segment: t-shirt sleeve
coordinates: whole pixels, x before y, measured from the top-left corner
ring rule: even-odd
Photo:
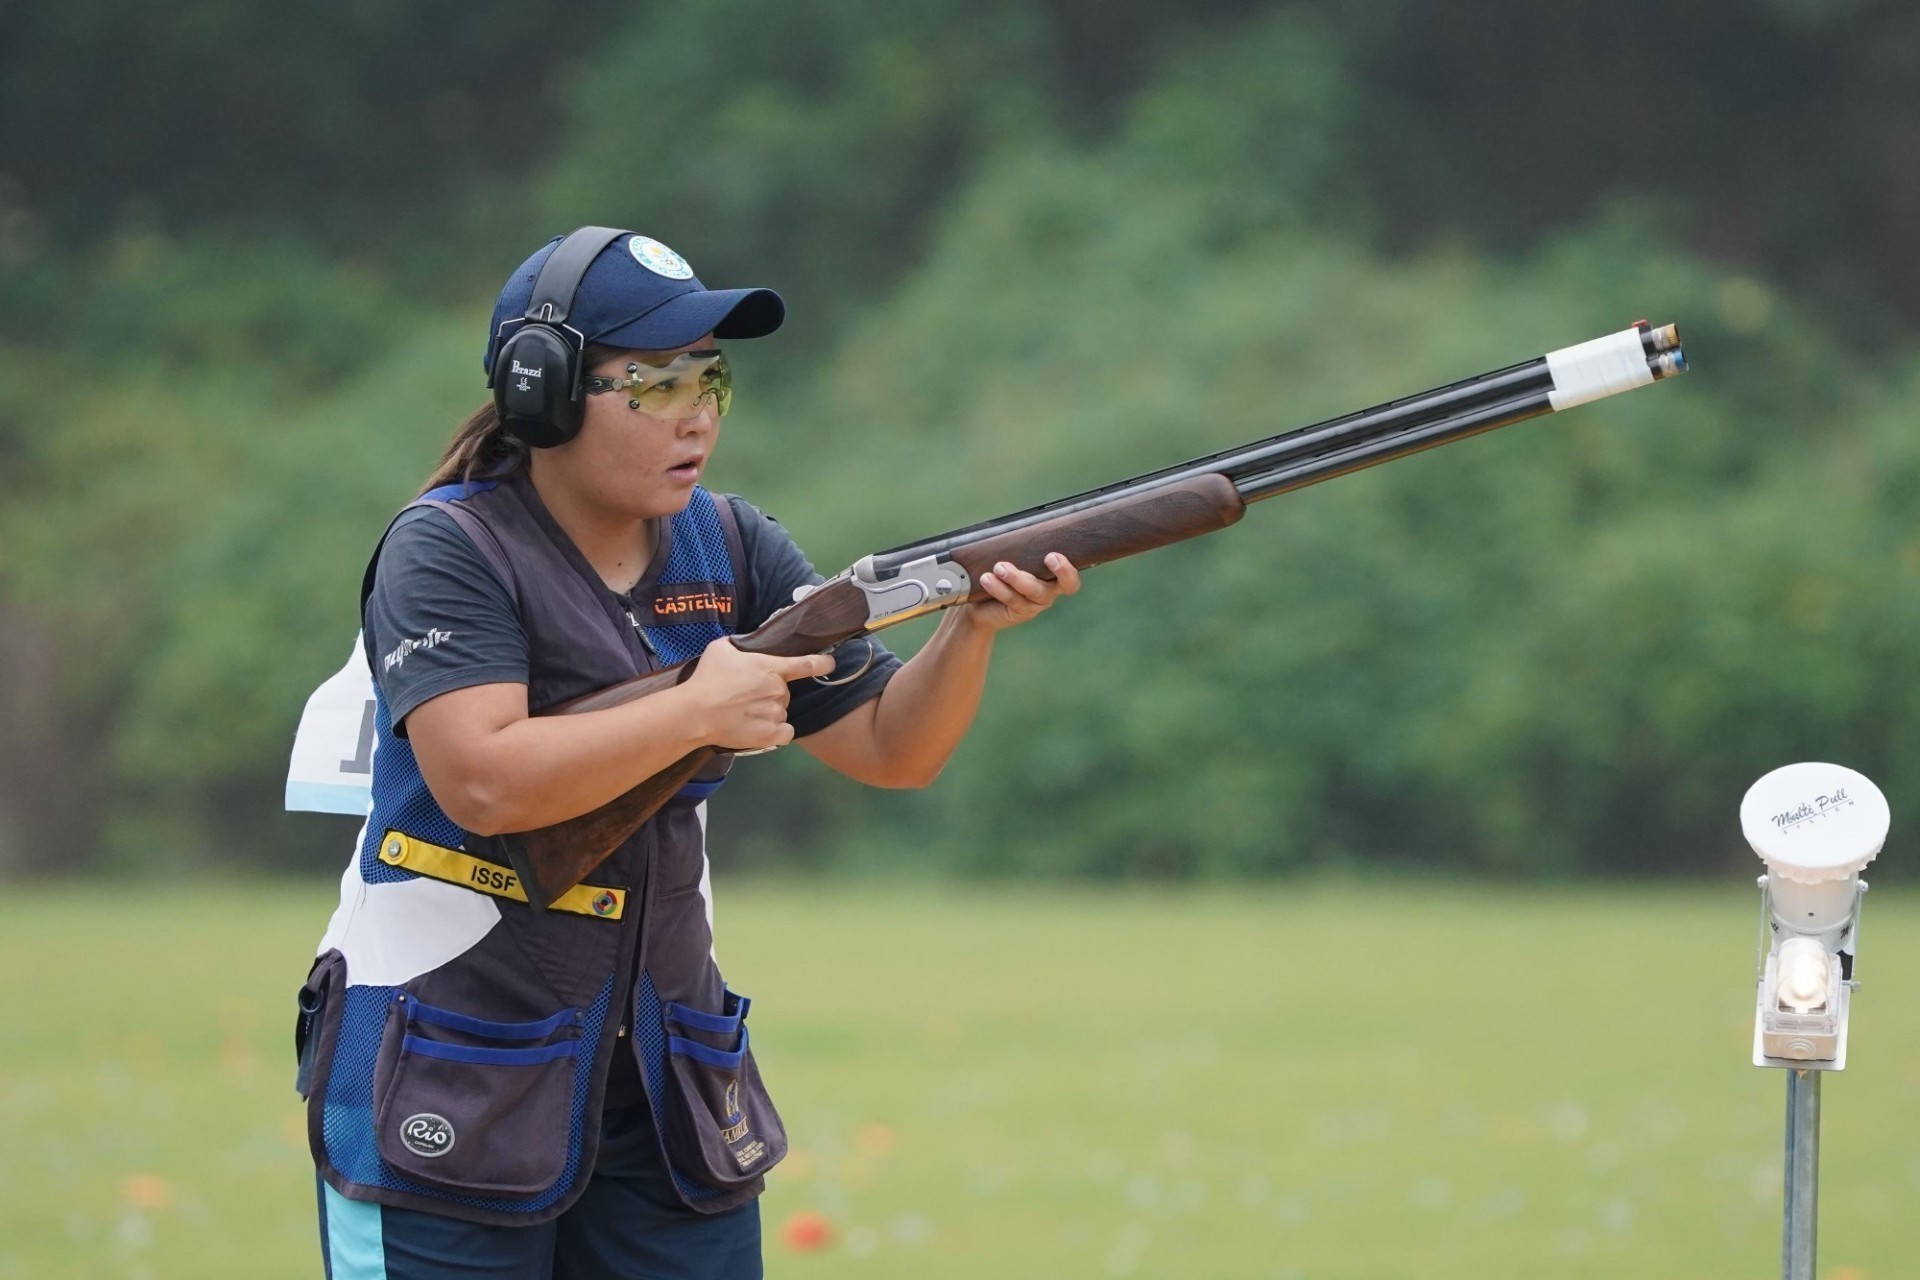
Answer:
[[[757,628],[779,609],[792,602],[796,587],[819,584],[824,581],[781,524],[743,499],[727,495],[739,529],[749,579],[742,594],[741,632]],[[874,637],[874,664],[861,676],[844,685],[822,685],[810,679],[792,683],[788,718],[799,738],[824,729],[860,705],[878,696],[903,663]],[[834,651],[837,665],[831,679],[841,679],[858,670],[868,657],[867,639],[846,642]]]
[[[374,677],[388,704],[396,735],[405,737],[404,718],[431,698],[461,688],[490,683],[528,683],[527,643],[512,595],[482,554],[445,512],[423,508],[404,514],[389,533],[379,553],[373,586],[364,611],[365,642]]]

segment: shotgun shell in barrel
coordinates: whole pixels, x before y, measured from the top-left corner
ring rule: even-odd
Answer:
[[[1640,326],[1642,348],[1650,356],[1677,349],[1681,344],[1676,324],[1668,324],[1660,326]]]
[[[1648,365],[1656,381],[1686,373],[1688,367],[1683,348],[1675,348],[1649,358]]]

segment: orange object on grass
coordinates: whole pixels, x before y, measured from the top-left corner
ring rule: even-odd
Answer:
[[[813,1251],[825,1248],[832,1243],[834,1232],[831,1222],[823,1215],[815,1211],[803,1210],[790,1215],[781,1230],[782,1243],[789,1249],[795,1251]]]

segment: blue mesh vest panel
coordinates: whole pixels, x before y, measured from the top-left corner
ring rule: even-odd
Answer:
[[[394,735],[387,701],[376,685],[376,739],[371,788],[373,804],[359,852],[361,878],[371,885],[414,878],[415,873],[383,862],[376,856],[386,830],[397,830],[434,844],[452,848],[463,848],[469,834],[447,817],[429,791],[420,772],[410,741]]]
[[[633,994],[633,1017],[630,1022],[641,1055],[655,1127],[663,1129],[667,1122],[664,1101],[665,1097],[666,1047],[661,1018],[661,1005],[650,974],[643,972]],[[714,1198],[720,1193],[716,1190],[691,1182],[669,1164],[669,1170],[676,1188],[690,1203]]]
[[[720,500],[702,490],[696,490],[696,498],[673,522],[673,537],[667,562],[659,578],[662,585],[690,582],[709,582],[734,586],[734,571],[715,504]],[[710,621],[647,626],[645,630],[663,664],[670,665],[696,657],[713,640],[726,632],[726,628]]]

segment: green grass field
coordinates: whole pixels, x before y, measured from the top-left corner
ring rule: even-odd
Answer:
[[[1741,877],[1715,889],[1457,890],[1397,884],[1203,891],[720,886],[720,956],[735,987],[754,996],[755,1045],[795,1144],[763,1202],[772,1277],[1420,1277],[1755,1277],[1777,1274],[1782,1077],[1748,1066],[1755,894]],[[5,891],[0,914],[0,1278],[317,1278],[312,1181],[290,1075],[291,998],[331,904],[331,888],[298,882],[158,892],[110,885]],[[1919,900],[1884,893],[1869,902],[1851,1069],[1827,1081],[1821,1275],[1839,1280],[1913,1275],[1920,1172],[1920,1030],[1911,1014],[1920,973]],[[799,1252],[782,1243],[783,1224],[809,1210],[833,1224],[828,1246]]]

